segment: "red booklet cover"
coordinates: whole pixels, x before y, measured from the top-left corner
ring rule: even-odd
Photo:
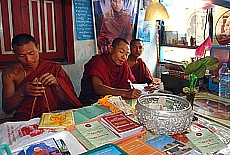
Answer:
[[[101,117],[101,123],[116,134],[122,138],[124,138],[138,133],[142,131],[143,126],[139,123],[138,122],[131,119],[122,113],[115,113],[117,114],[106,115]]]

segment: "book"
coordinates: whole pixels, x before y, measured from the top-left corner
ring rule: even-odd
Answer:
[[[48,134],[35,136],[36,137],[27,137],[27,139],[25,140],[23,140],[16,144],[18,144],[19,145],[14,145],[14,147],[11,147],[11,151],[13,155],[25,155],[24,148],[25,150],[25,147],[36,144],[38,144],[43,141],[49,139],[53,138],[54,139],[58,149],[59,149],[61,154],[58,155],[69,155],[69,154],[73,155],[80,154],[87,151],[79,141],[68,131],[59,131],[57,132],[49,132]]]
[[[101,123],[106,127],[112,131],[117,135],[122,138],[123,138],[139,133],[143,128],[143,126],[138,122],[131,119],[122,113],[115,113],[117,114],[106,115],[101,117]]]
[[[130,155],[124,151],[116,145],[114,144],[106,144],[104,145],[103,145],[99,147],[89,151],[81,154],[82,155]]]
[[[117,144],[119,147],[130,155],[164,155],[164,153],[152,147],[142,140],[138,138],[134,137],[136,138],[130,138],[132,139],[125,140],[120,143]]]
[[[230,142],[227,146],[227,148],[223,149],[222,149],[214,154],[217,155],[230,155]]]
[[[43,113],[40,120],[38,128],[41,129],[45,129],[49,128],[54,129],[65,129],[66,127],[71,125],[74,124],[74,120],[73,111],[62,111],[64,112],[52,113]]]
[[[92,119],[96,117],[99,117],[103,115],[107,114],[111,112],[110,109],[104,106],[99,105],[95,104],[93,104],[93,105],[80,108],[73,112],[74,117],[74,121],[76,125],[77,124],[81,122],[90,121],[88,120]]]
[[[187,134],[186,133],[187,138],[191,141],[200,152],[205,153],[213,153],[217,151],[222,149],[227,148],[227,145],[220,141],[216,135],[212,133],[207,129],[205,129],[195,132],[191,132]]]
[[[53,154],[58,154],[60,155],[61,153],[54,139],[55,138],[49,138],[51,139],[44,140],[27,146],[23,147],[24,155],[29,155],[42,154],[46,155]]]
[[[113,132],[110,131],[101,124],[98,120],[93,120],[95,121],[81,123],[75,125],[75,129],[74,129],[71,131],[70,131],[78,141],[82,143],[86,148],[90,150],[108,143],[112,143],[119,140],[120,138],[116,136]]]
[[[59,139],[55,140],[55,141],[62,155],[71,155],[71,153],[70,153],[68,148],[66,144],[63,139]]]
[[[162,135],[151,139],[147,141],[146,142],[146,143],[155,148],[167,154],[185,155],[189,154],[192,155],[197,155],[199,154],[190,147],[166,135]]]

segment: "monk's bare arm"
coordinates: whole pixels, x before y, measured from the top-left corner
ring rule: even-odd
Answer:
[[[17,108],[20,104],[24,97],[23,93],[23,89],[19,89],[19,90],[15,92],[15,87],[14,78],[16,74],[15,75],[15,71],[14,67],[10,67],[10,68],[5,69],[2,74],[3,89],[2,90],[2,101],[3,111],[9,114],[11,112]]]
[[[128,98],[137,98],[141,95],[141,91],[137,89],[122,89],[114,88],[107,86],[103,84],[101,78],[97,76],[92,76],[92,82],[94,89],[94,90],[96,94],[104,96],[105,95],[109,95],[120,96]]]

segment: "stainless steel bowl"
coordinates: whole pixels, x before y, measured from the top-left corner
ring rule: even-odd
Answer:
[[[172,135],[178,133],[182,133],[186,131],[191,125],[192,124],[193,112],[190,104],[185,98],[174,95],[168,94],[159,93],[157,94],[154,93],[150,94],[142,95],[142,96],[138,98],[137,103],[135,107],[137,117],[140,122],[145,126],[147,130],[150,130],[157,134],[161,134]],[[173,106],[172,110],[169,109],[165,110],[158,110],[151,108],[150,104],[159,104],[159,99],[163,100]]]

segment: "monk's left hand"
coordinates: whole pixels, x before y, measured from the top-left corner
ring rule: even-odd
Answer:
[[[39,79],[39,80],[45,87],[47,85],[58,86],[58,83],[55,77],[50,73],[46,73],[42,75]]]

